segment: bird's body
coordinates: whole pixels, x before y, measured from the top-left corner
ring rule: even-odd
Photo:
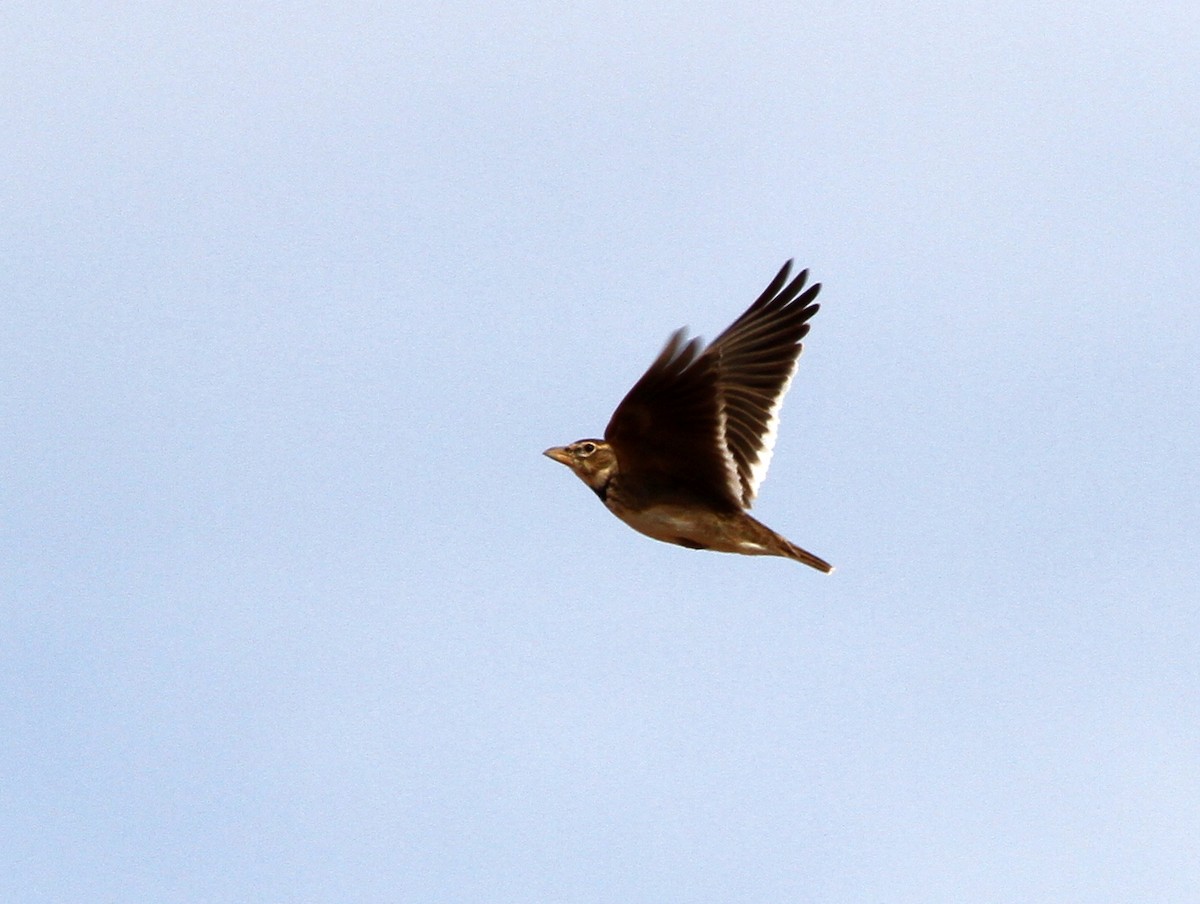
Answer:
[[[701,353],[698,338],[685,343],[683,329],[675,333],[659,356],[614,412],[603,439],[584,439],[543,453],[571,468],[623,522],[646,536],[688,548],[792,558],[825,572],[833,571],[829,564],[788,541],[746,513],[767,470],[773,448],[780,404],[792,378],[810,316],[816,313],[819,283],[803,291],[807,270],[788,283],[790,260],[753,305]]]

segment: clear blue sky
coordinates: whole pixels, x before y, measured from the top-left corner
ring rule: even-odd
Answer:
[[[1,364],[0,899],[15,902],[1149,902],[1193,900],[1200,885],[1200,282],[1200,13],[1190,4],[827,4],[787,8],[412,2],[392,5],[10,5],[0,17],[0,150],[3,171]],[[635,535],[541,449],[602,432],[613,407],[677,326],[714,337],[793,255],[825,287],[755,514],[839,567],[829,578],[791,562],[685,551]]]

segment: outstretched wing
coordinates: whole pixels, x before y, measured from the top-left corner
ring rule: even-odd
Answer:
[[[788,283],[792,261],[788,261],[760,297],[704,351],[700,361],[712,360],[709,366],[716,371],[724,445],[736,466],[741,504],[749,507],[768,470],[776,438],[781,404],[793,378],[802,348],[801,340],[809,333],[809,320],[820,308],[814,301],[821,288],[819,282],[804,290],[809,271],[804,270]]]
[[[718,375],[714,362],[700,354],[701,339],[686,340],[685,329],[674,332],[661,353],[617,407],[605,431],[605,439],[615,451],[622,474],[650,480],[660,486],[685,489],[705,500],[718,509],[739,509],[736,464],[725,449],[717,387]]]
[[[808,331],[807,321],[818,309],[811,302],[819,290],[819,284],[802,293],[807,270],[789,284],[790,260],[752,306],[701,353],[698,337],[687,341],[684,329],[673,334],[660,355],[617,407],[604,434],[614,449],[623,473],[640,475],[666,484],[684,487],[707,498],[716,508],[747,508],[764,476],[772,453],[780,404],[789,384],[801,347],[799,341]]]

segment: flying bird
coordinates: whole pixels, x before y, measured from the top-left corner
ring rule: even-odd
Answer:
[[[545,450],[545,455],[569,467],[621,521],[648,537],[693,549],[790,558],[829,574],[834,568],[826,561],[800,548],[749,515],[747,511],[767,473],[776,436],[781,404],[794,374],[810,318],[818,311],[819,282],[806,289],[807,269],[788,282],[792,264],[789,259],[756,301],[705,349],[698,337],[687,340],[685,328],[672,334],[662,352],[616,408],[602,439],[585,439]]]

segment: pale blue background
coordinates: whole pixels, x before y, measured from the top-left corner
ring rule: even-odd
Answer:
[[[193,4],[8,4],[0,15],[2,562],[0,900],[20,902],[1176,902],[1200,895],[1200,264],[1200,13],[1194,3],[899,4],[750,7],[745,4]],[[541,449],[602,431],[612,408],[678,325],[715,336],[792,255],[826,285],[756,515],[839,567],[829,578],[790,562],[690,552],[638,537]]]

